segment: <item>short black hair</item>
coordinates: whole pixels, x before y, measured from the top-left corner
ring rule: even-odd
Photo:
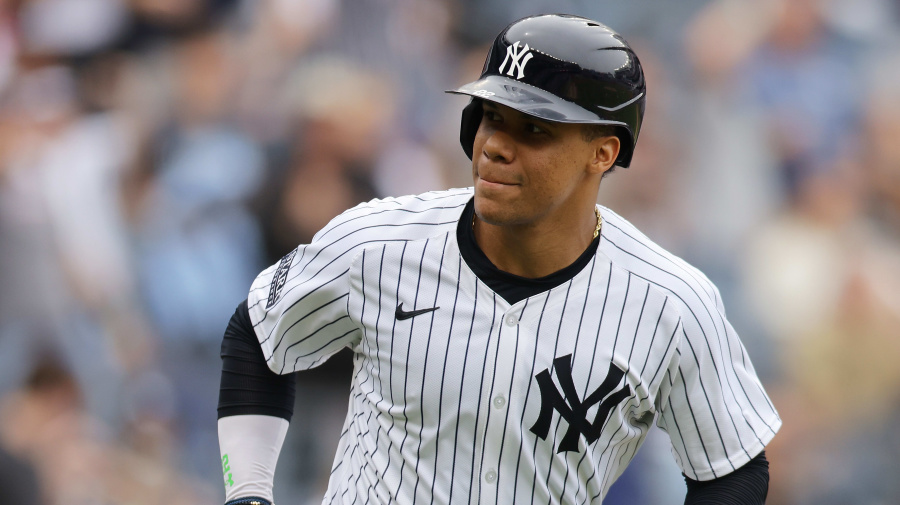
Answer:
[[[582,129],[582,137],[585,142],[590,142],[598,138],[610,136],[617,136],[617,128],[615,125],[603,124],[585,124]]]

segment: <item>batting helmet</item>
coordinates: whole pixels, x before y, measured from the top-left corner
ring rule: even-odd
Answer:
[[[463,110],[460,138],[463,149],[471,160],[475,135],[482,117],[481,99],[495,102],[541,119],[556,122],[613,125],[622,145],[615,165],[629,167],[640,129],[645,105],[646,89],[642,68],[635,53],[620,35],[602,24],[582,17],[555,14],[526,17],[507,26],[496,38],[489,52],[480,79],[448,92],[473,96],[472,102]]]

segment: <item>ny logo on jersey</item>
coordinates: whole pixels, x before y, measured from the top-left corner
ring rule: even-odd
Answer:
[[[624,376],[624,372],[612,362],[602,384],[582,401],[579,397],[572,378],[572,354],[554,359],[554,366],[563,394],[558,390],[551,377],[550,370],[546,369],[535,376],[539,386],[541,395],[541,407],[538,419],[529,430],[544,441],[549,433],[554,409],[568,424],[568,429],[559,445],[557,452],[578,451],[578,434],[584,435],[588,444],[595,442],[600,436],[612,409],[631,394],[631,388],[627,384],[615,392],[612,392]],[[599,402],[600,404],[593,421],[589,422],[587,418],[587,411]]]
[[[522,79],[524,75],[525,66],[533,56],[527,43],[521,49],[519,48],[520,40],[507,47],[507,52],[505,57],[498,70],[501,75],[508,62],[510,63],[507,73],[508,76],[514,76],[514,70],[518,71],[516,79]]]

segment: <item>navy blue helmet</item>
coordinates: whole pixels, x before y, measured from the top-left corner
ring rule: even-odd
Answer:
[[[555,122],[612,125],[621,143],[621,149],[615,164],[624,167],[629,166],[640,129],[645,107],[646,91],[644,75],[638,58],[622,36],[600,23],[577,16],[555,14],[526,17],[507,26],[496,38],[488,54],[479,79],[449,92],[472,96],[472,100],[463,112],[460,139],[463,149],[471,160],[474,138],[482,117],[481,99],[495,102],[541,119]]]

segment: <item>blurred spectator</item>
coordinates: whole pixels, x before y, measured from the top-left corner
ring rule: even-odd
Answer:
[[[130,299],[131,275],[129,250],[118,208],[116,181],[127,160],[127,140],[122,137],[124,130],[110,117],[81,115],[75,79],[68,68],[47,65],[18,75],[3,113],[19,128],[8,131],[2,164],[6,167],[0,179],[0,204],[7,207],[0,230],[8,239],[0,240],[6,250],[0,267],[6,280],[0,312],[0,356],[6,376],[0,388],[8,388],[22,378],[38,349],[47,347],[59,350],[85,387],[91,412],[112,423],[116,416],[116,372],[111,339],[104,325],[115,307],[126,307]]]
[[[728,270],[733,258],[744,246],[743,241],[766,216],[781,203],[783,197],[773,150],[768,144],[765,113],[757,105],[742,99],[741,66],[764,40],[771,15],[766,3],[759,5],[737,0],[713,1],[686,26],[684,37],[685,59],[690,71],[683,96],[673,104],[674,114],[682,124],[684,159],[669,159],[669,165],[680,166],[685,176],[679,180],[678,189],[691,231],[687,232],[693,243],[689,254],[709,274],[714,276],[720,289],[730,291]],[[732,304],[731,311],[739,308]]]
[[[258,226],[243,204],[253,194],[262,179],[263,160],[260,147],[228,122],[237,69],[232,66],[224,35],[214,32],[205,32],[181,40],[178,44],[173,75],[177,76],[173,106],[173,120],[158,132],[154,149],[157,159],[136,217],[136,228],[143,288],[152,318],[163,339],[219,342],[223,317],[227,319],[261,265]]]
[[[339,213],[361,202],[378,196],[373,179],[373,169],[391,136],[390,126],[394,112],[393,101],[388,82],[342,58],[324,56],[302,63],[287,82],[285,104],[292,113],[291,137],[285,146],[287,153],[284,167],[268,182],[267,213],[263,220],[268,226],[270,259],[280,257],[301,243],[310,241],[313,235]]]
[[[239,37],[241,42],[233,47],[243,75],[239,87],[236,105],[239,116],[237,120],[256,139],[269,147],[277,148],[278,144],[290,141],[290,131],[294,110],[282,100],[285,84],[290,81],[292,73],[297,65],[322,38],[332,31],[339,15],[339,2],[335,0],[323,0],[299,2],[291,0],[275,0],[255,4],[255,8],[244,14],[248,28]]]
[[[784,481],[772,487],[773,503],[811,504],[866,503],[893,503],[900,498],[893,479],[871,478],[871,466],[864,461],[880,461],[886,470],[900,468],[900,453],[891,444],[874,449],[872,443],[881,436],[889,438],[893,428],[883,422],[900,412],[900,371],[894,361],[900,353],[900,342],[895,335],[900,321],[900,241],[880,235],[866,221],[861,198],[865,187],[860,167],[848,163],[830,173],[804,178],[790,210],[759,229],[747,254],[745,283],[763,324],[778,343],[782,381],[773,399],[781,406],[786,429],[772,447],[772,460],[784,462]],[[831,463],[823,454],[835,454]]]
[[[160,370],[176,385],[176,415],[188,449],[182,453],[187,468],[212,480],[219,472],[217,460],[206,456],[216,451],[215,412],[220,364],[218,357],[223,325],[245,294],[252,279],[263,266],[260,228],[246,205],[263,180],[264,158],[260,146],[233,124],[233,98],[238,87],[239,72],[229,47],[233,42],[228,33],[218,29],[204,29],[176,39],[168,70],[173,78],[170,116],[150,142],[152,164],[147,167],[134,218],[137,269],[148,314],[160,339]]]
[[[847,40],[840,37],[824,22],[822,12],[823,0],[777,0],[773,10],[768,31],[760,46],[750,55],[746,66],[737,73],[750,103],[760,108],[765,115],[767,140],[777,158],[777,163],[787,196],[793,195],[800,184],[799,179],[831,168],[832,160],[845,156],[853,150],[860,109],[860,95],[856,92],[858,71],[854,64],[854,48]]]
[[[44,480],[47,505],[63,505],[103,503],[131,503],[136,505],[189,504],[210,504],[219,502],[208,490],[174,472],[172,462],[167,460],[172,452],[161,451],[158,445],[165,442],[167,435],[159,432],[153,445],[118,446],[104,425],[84,412],[79,388],[71,375],[53,358],[45,356],[31,373],[25,387],[17,393],[6,397],[0,406],[0,438],[13,450],[26,456],[35,466]]]

